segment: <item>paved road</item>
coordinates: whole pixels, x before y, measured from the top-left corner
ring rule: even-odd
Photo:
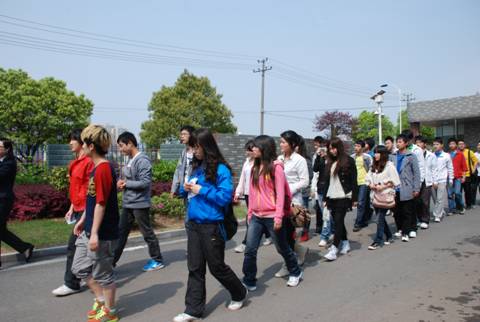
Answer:
[[[225,308],[229,296],[210,275],[207,282],[207,305],[206,320],[211,321],[373,321],[480,321],[480,211],[478,207],[466,215],[449,217],[440,224],[432,224],[428,231],[420,232],[418,238],[408,243],[398,242],[375,251],[367,250],[375,225],[356,233],[349,233],[353,248],[352,252],[331,263],[322,260],[317,237],[307,243],[311,249],[305,268],[305,281],[297,288],[286,288],[284,279],[277,279],[272,276],[281,267],[280,259],[272,246],[262,248],[259,252],[259,282],[257,291],[251,293],[246,307],[238,312],[230,312]],[[141,266],[145,263],[146,249],[135,249],[124,254],[118,270],[119,281],[118,304],[123,321],[171,321],[172,317],[184,309],[183,305],[187,273],[185,257],[186,242],[182,240],[161,245],[168,266],[161,271],[146,273],[141,272]],[[54,298],[49,292],[62,281],[64,262],[62,258],[12,267],[0,271],[0,322],[23,321],[85,321],[84,314],[94,298],[88,291],[65,298]],[[226,260],[240,275],[243,255],[233,253],[234,242],[229,242]],[[346,220],[350,226],[354,217],[351,213]]]

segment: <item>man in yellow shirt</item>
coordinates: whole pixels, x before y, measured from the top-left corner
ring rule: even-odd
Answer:
[[[368,226],[370,206],[370,196],[368,186],[366,185],[365,178],[367,174],[372,162],[372,158],[367,154],[363,152],[365,147],[365,142],[361,140],[355,141],[354,149],[355,153],[351,157],[355,160],[357,171],[358,199],[357,211],[357,215],[353,230],[355,232],[359,231],[364,227]]]
[[[471,209],[474,204],[476,190],[472,176],[478,164],[478,160],[474,152],[467,148],[464,140],[459,138],[458,143],[459,150],[463,152],[465,159],[467,163],[467,169],[465,177],[465,181],[462,185],[462,188],[465,193],[465,202],[467,210]]]

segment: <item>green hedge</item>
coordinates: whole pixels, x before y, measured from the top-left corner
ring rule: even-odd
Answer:
[[[152,167],[152,171],[153,181],[156,182],[168,182],[172,181],[176,168],[177,164],[177,161],[171,161],[161,160],[154,163],[153,163]]]

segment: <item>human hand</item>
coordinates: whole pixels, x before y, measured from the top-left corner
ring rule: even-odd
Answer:
[[[193,184],[191,187],[191,191],[195,194],[199,194],[200,190],[202,187],[201,185],[197,184]]]
[[[413,194],[412,194],[414,198],[416,198],[421,194],[418,192],[413,192]]]
[[[80,221],[76,223],[73,230],[74,235],[78,237],[81,233],[83,230],[84,225],[83,221]]]
[[[188,192],[191,191],[193,184],[189,183],[184,183],[184,190]]]
[[[98,238],[98,234],[94,233],[96,234],[91,234],[89,241],[89,249],[92,251],[97,251],[98,249],[99,243]]]
[[[282,227],[282,222],[275,222],[274,225],[274,229],[275,231],[279,231]]]
[[[237,203],[239,199],[239,195],[235,194],[233,200],[234,203]]]
[[[70,208],[66,214],[65,215],[65,219],[68,223],[71,219],[72,214],[73,216],[73,209]]]

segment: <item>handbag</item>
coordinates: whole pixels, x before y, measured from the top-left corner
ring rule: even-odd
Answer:
[[[224,219],[223,224],[225,229],[226,237],[226,241],[231,240],[236,233],[238,229],[238,222],[236,217],[235,217],[232,203],[230,203],[223,209],[224,211]]]
[[[395,193],[392,189],[388,189],[390,190],[386,192],[382,191],[374,191],[372,203],[375,208],[390,209],[394,208],[396,204],[395,201]]]
[[[308,209],[302,206],[298,205],[292,205],[291,208],[291,213],[290,217],[292,224],[296,227],[301,228],[305,226],[305,224],[310,222],[311,220],[311,215]]]

